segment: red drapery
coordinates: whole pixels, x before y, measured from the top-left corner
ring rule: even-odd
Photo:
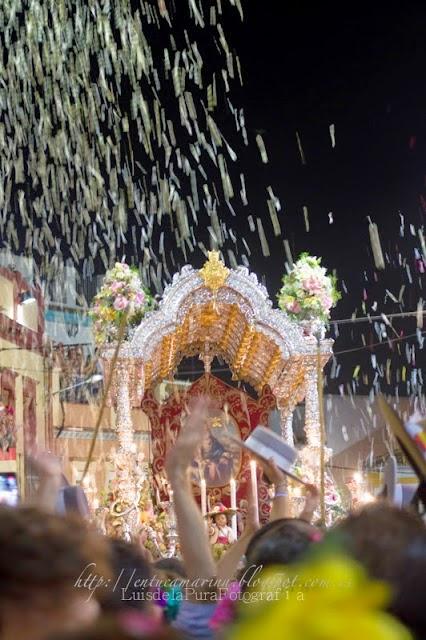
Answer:
[[[269,388],[265,387],[259,398],[255,400],[241,390],[231,387],[216,377],[209,375],[204,375],[193,384],[184,392],[176,390],[165,403],[160,404],[155,398],[151,390],[147,392],[142,402],[142,408],[150,420],[154,475],[158,478],[164,477],[164,464],[168,449],[173,445],[180,428],[182,410],[190,399],[200,395],[208,395],[216,399],[221,409],[227,412],[237,426],[241,439],[245,440],[253,429],[260,424],[267,425],[269,412],[276,407],[276,401]],[[237,482],[237,505],[244,507],[240,502],[245,500],[247,483],[250,477],[249,460],[247,453],[242,451],[241,464],[237,464],[235,478]],[[209,488],[209,496],[212,501],[218,501],[229,506],[230,498],[229,483],[222,486],[214,486]],[[269,516],[269,504],[267,487],[264,481],[259,481],[259,509],[261,520],[264,521]],[[200,493],[199,486],[194,483],[194,494],[199,497]]]

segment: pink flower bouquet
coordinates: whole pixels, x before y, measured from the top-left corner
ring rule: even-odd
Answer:
[[[148,291],[144,289],[137,269],[123,263],[116,263],[114,267],[106,273],[102,287],[94,299],[91,311],[91,315],[96,342],[102,344],[116,340],[121,322],[125,320],[127,329],[139,323],[145,314],[152,306],[152,297]]]
[[[336,285],[336,279],[334,275],[328,275],[325,268],[321,266],[321,259],[303,253],[294,265],[293,270],[283,277],[283,285],[278,295],[278,303],[281,310],[297,320],[319,320],[324,323],[328,321],[331,310],[341,297]]]

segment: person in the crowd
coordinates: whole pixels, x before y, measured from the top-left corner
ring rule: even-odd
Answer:
[[[244,530],[236,542],[225,555],[218,564],[218,578],[232,580],[236,577],[238,563],[241,563],[241,559],[244,555],[246,567],[249,550],[257,549],[258,542],[262,542],[262,548],[271,548],[274,539],[279,539],[282,526],[289,535],[288,544],[301,538],[294,533],[300,532],[303,539],[309,543],[313,541],[319,541],[322,537],[321,532],[317,529],[306,525],[312,521],[314,513],[319,503],[319,490],[313,485],[307,485],[304,507],[298,518],[290,518],[291,512],[288,498],[287,477],[284,472],[280,470],[271,458],[268,462],[262,458],[256,458],[268,483],[273,483],[275,490],[269,523],[260,529],[259,522],[255,520],[255,499],[251,492],[251,483],[247,485],[248,511]],[[285,541],[281,551],[281,559],[277,558],[276,562],[286,564],[298,559],[298,554],[294,548],[292,554]],[[275,527],[270,524],[276,521],[280,521],[280,527]],[[300,553],[304,551],[303,544],[300,544]],[[250,557],[251,562],[255,559]]]
[[[51,635],[47,640],[133,640],[137,639],[152,640],[185,640],[180,634],[170,626],[166,626],[160,622],[150,619],[142,618],[129,610],[118,619],[114,617],[102,617],[92,627],[76,632]]]
[[[163,558],[154,562],[153,565],[153,572],[158,575],[165,580],[186,579],[187,575],[183,562],[177,558],[171,557],[173,558]]]
[[[151,567],[144,557],[138,545],[115,539],[109,539],[111,557],[112,579],[103,593],[101,605],[104,612],[112,615],[121,611],[130,609],[138,612],[152,615],[156,613],[153,602],[148,596],[150,589],[152,572]]]
[[[224,505],[219,503],[213,507],[212,511],[207,514],[209,540],[212,547],[212,551],[215,559],[219,560],[223,555],[236,540],[231,526],[229,526],[228,517],[237,512],[231,509],[227,509]]]
[[[268,523],[253,535],[247,547],[246,554],[246,568],[251,569],[248,574],[245,569],[247,580],[250,572],[258,567],[264,568],[274,565],[285,565],[300,561],[313,543],[322,541],[322,533],[315,527],[300,518],[283,518]]]
[[[166,467],[168,478],[174,492],[174,503],[183,559],[188,575],[189,584],[194,584],[187,591],[187,599],[183,602],[174,626],[192,638],[213,638],[214,632],[210,624],[216,610],[220,592],[226,591],[230,579],[234,578],[239,562],[244,554],[250,541],[249,535],[243,536],[234,544],[223,558],[220,565],[216,565],[213,558],[204,522],[191,488],[189,472],[194,455],[203,439],[209,423],[210,407],[208,399],[200,398],[193,404],[177,439],[166,460]],[[301,521],[294,532],[290,525],[285,525],[297,539],[297,546],[302,550],[320,534],[305,521]],[[273,517],[277,519],[287,513],[288,505],[284,489],[284,481],[280,476],[279,496],[272,510]],[[269,481],[276,481],[271,464],[265,464],[265,471],[269,473]],[[265,535],[265,546],[274,543],[273,538]],[[247,528],[250,533],[258,524]],[[280,532],[279,523],[274,525]]]
[[[421,519],[412,512],[381,502],[377,502],[349,515],[336,526],[335,531],[341,538],[346,548],[367,570],[371,577],[382,580],[390,585],[392,590],[392,599],[389,610],[406,625],[418,639],[425,637],[426,627],[426,609],[425,605],[426,583],[426,529]]]
[[[237,615],[239,596],[257,580],[260,571],[269,567],[287,565],[302,561],[314,542],[320,542],[322,538],[322,533],[303,519],[282,518],[282,519],[274,520],[256,531],[249,539],[245,554],[245,561],[236,579],[231,579],[225,596],[218,605],[209,622],[209,627],[215,631],[221,630],[236,619]],[[223,569],[218,572],[223,577]]]
[[[46,512],[37,508],[21,506],[16,508],[0,507],[0,640],[44,640],[50,633],[78,629],[92,623],[99,613],[97,596],[103,584],[109,579],[109,552],[107,542],[89,529],[78,519],[66,518]]]
[[[190,637],[199,638],[211,638],[212,634],[207,623],[215,609],[217,588],[215,583],[216,567],[211,551],[204,520],[193,495],[190,478],[190,471],[192,463],[207,431],[210,407],[208,399],[200,398],[193,404],[174,445],[169,451],[166,461],[167,476],[174,493],[174,506],[182,556],[188,579],[188,583],[192,586],[185,590],[184,599],[174,626]]]

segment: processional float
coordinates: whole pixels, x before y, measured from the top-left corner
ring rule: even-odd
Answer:
[[[332,354],[332,341],[324,338],[323,322],[301,321],[274,307],[266,289],[246,267],[228,269],[220,259],[219,253],[212,251],[201,270],[185,265],[166,289],[157,309],[147,313],[136,327],[130,331],[118,350],[113,342],[103,348],[102,355],[105,367],[105,379],[112,378],[108,399],[116,411],[116,428],[119,447],[115,458],[116,472],[116,497],[111,514],[122,536],[138,528],[138,504],[141,476],[138,469],[131,411],[132,407],[140,407],[145,393],[162,381],[172,378],[183,358],[198,355],[204,362],[207,373],[214,357],[218,356],[228,365],[234,379],[248,383],[259,393],[267,386],[275,397],[281,420],[282,438],[292,446],[294,440],[292,422],[294,409],[299,402],[305,401],[305,425],[306,443],[299,455],[305,474],[313,481],[320,481],[320,459],[325,463],[331,453],[325,447],[321,428],[319,390],[322,370]]]

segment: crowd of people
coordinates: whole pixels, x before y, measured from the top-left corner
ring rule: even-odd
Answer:
[[[395,507],[382,499],[355,511],[328,531],[314,522],[319,500],[315,487],[308,487],[305,506],[299,517],[290,517],[285,474],[271,461],[262,463],[264,474],[275,489],[269,523],[261,527],[256,520],[255,498],[247,486],[248,508],[244,531],[217,562],[212,553],[206,522],[192,493],[191,464],[205,437],[210,411],[208,399],[200,398],[191,408],[178,438],[167,459],[167,476],[173,491],[181,557],[152,561],[136,539],[133,543],[106,538],[79,517],[55,513],[58,469],[46,459],[39,463],[43,473],[38,494],[28,504],[0,508],[0,640],[99,640],[223,638],[233,640],[271,636],[294,640],[325,640],[367,638],[374,640],[419,640],[426,637],[426,527],[417,513]]]

